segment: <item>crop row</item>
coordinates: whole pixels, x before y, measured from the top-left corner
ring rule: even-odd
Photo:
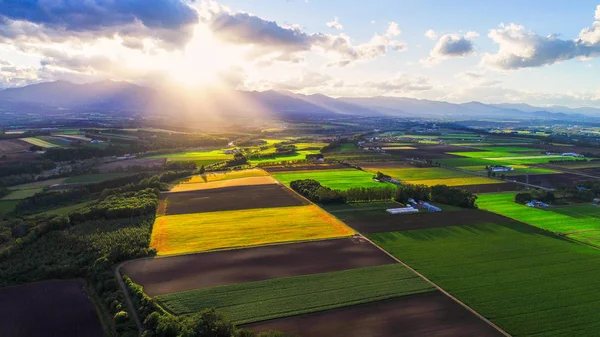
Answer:
[[[213,307],[224,313],[236,323],[240,324],[330,309],[391,298],[405,295],[421,293],[433,290],[432,286],[403,266],[398,264],[354,269],[343,271],[275,279],[193,290],[159,296],[155,298],[168,310],[178,315],[195,313],[207,307]]]

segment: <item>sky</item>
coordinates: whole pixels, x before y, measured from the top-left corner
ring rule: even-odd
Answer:
[[[248,90],[285,90],[305,94],[323,94],[335,97],[348,96],[394,96],[460,102],[478,101],[488,103],[526,103],[540,106],[553,105],[600,107],[600,2],[584,0],[573,1],[539,0],[523,1],[427,0],[216,0],[0,0],[0,87],[4,88],[57,80],[67,80],[80,83],[104,80],[122,80],[155,87],[181,88],[192,91],[213,88]]]

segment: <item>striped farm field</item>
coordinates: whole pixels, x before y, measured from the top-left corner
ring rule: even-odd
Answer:
[[[156,299],[168,310],[178,315],[194,314],[208,307],[212,307],[223,313],[236,324],[241,324],[313,312],[371,302],[402,296],[433,291],[434,287],[400,264],[385,265],[325,273],[273,279],[192,290],[157,296]]]
[[[414,184],[418,184],[430,186],[440,185],[455,186],[479,185],[484,184],[494,184],[505,183],[501,180],[491,179],[486,177],[482,177],[468,176],[470,177],[456,178],[429,179],[415,180],[404,180],[403,183]]]
[[[442,168],[409,168],[369,167],[367,170],[374,173],[380,172],[402,181],[407,180],[414,181],[421,180],[452,178],[473,177],[468,173]]]
[[[43,148],[47,148],[60,147],[57,145],[41,139],[33,137],[27,137],[25,138],[20,138],[20,140],[24,141],[30,144],[42,147]]]
[[[209,172],[204,174],[192,176],[192,177],[182,179],[177,183],[182,184],[190,183],[189,184],[201,183],[205,183],[225,180],[234,179],[253,177],[267,176],[268,173],[260,169],[250,169],[246,170],[235,171],[217,172]]]
[[[212,181],[211,182],[191,183],[181,183],[177,185],[170,190],[172,192],[178,192],[189,191],[204,190],[222,188],[227,187],[244,186],[248,186],[270,184],[277,184],[277,181],[273,178],[269,176],[260,176],[256,177],[252,177],[232,179]]]
[[[354,234],[353,230],[315,205],[301,206],[253,209],[160,216],[156,218],[151,239],[151,247],[157,249],[159,255],[179,254],[224,248],[241,247],[273,243],[298,241],[350,236]]]
[[[292,181],[306,179],[313,179],[319,182],[324,186],[334,189],[345,190],[356,187],[370,187],[393,186],[392,184],[376,182],[373,179],[374,174],[372,173],[354,169],[342,169],[338,170],[326,170],[304,171],[288,172],[274,173],[273,176],[278,180],[288,186]]]
[[[513,336],[595,336],[600,328],[600,314],[597,309],[600,304],[600,294],[597,290],[600,285],[600,250],[564,239],[545,231],[520,223],[491,223],[467,226],[456,226],[397,232],[372,234],[368,236],[377,244],[431,280]]]

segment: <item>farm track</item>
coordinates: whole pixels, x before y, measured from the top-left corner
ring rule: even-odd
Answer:
[[[140,319],[136,308],[132,301],[128,290],[122,278],[120,271],[122,267],[127,261],[118,264],[114,271],[115,276],[124,295],[124,297],[129,308],[129,311],[132,315],[138,329],[138,336],[141,337],[144,331],[144,328]]]

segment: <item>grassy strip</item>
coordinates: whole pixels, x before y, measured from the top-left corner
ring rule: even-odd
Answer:
[[[600,303],[600,294],[596,290],[600,283],[600,250],[567,241],[531,226],[517,223],[448,227],[411,231],[376,234],[369,236],[379,245],[423,274],[446,290],[514,336],[589,336],[597,334],[598,324],[590,324],[597,321],[597,307]]]
[[[158,296],[157,300],[169,310],[178,315],[195,313],[203,309],[213,307],[224,313],[237,324],[253,322],[313,312],[430,291],[434,288],[409,270],[398,264],[364,268],[335,272],[236,284],[188,291]]]
[[[33,189],[28,189],[16,190],[11,192],[7,195],[0,199],[1,200],[21,200],[32,196],[37,193],[42,191],[44,189],[42,188],[31,188]]]

